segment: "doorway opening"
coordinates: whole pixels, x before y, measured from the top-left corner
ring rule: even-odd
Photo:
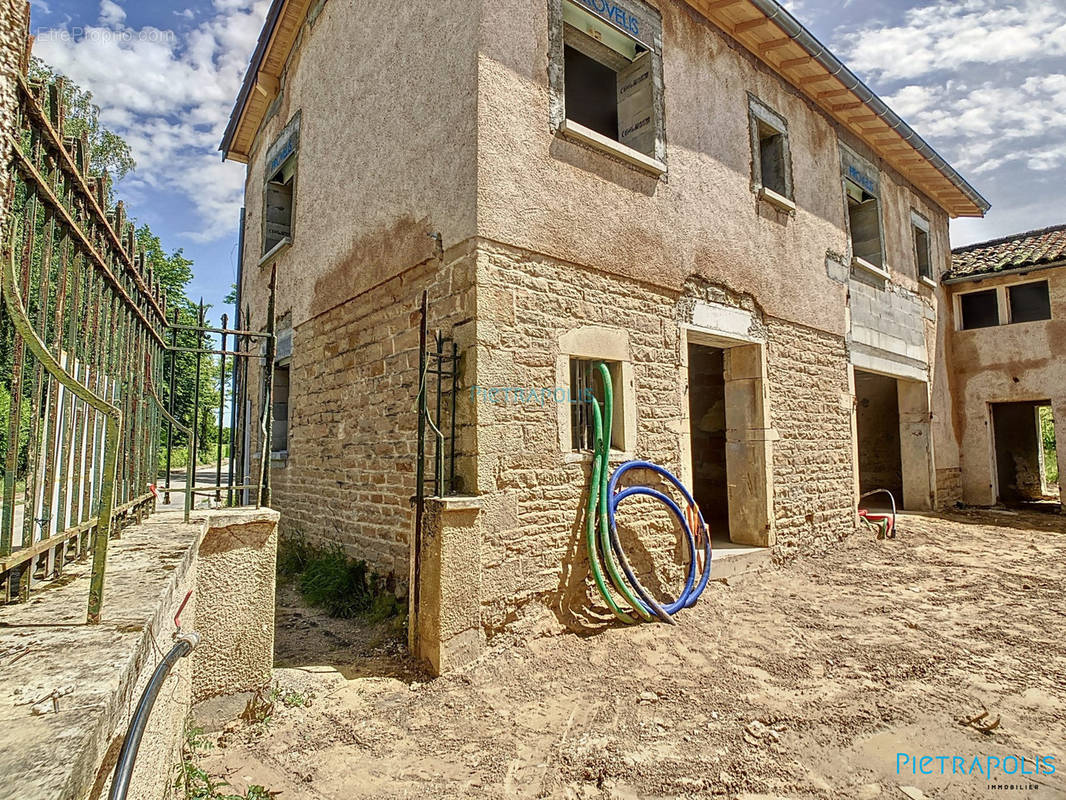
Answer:
[[[999,403],[991,405],[997,481],[997,501],[1006,504],[1059,501],[1059,485],[1058,462],[1053,413],[1049,401]]]
[[[701,510],[715,540],[730,541],[726,409],[725,351],[721,348],[689,343],[689,397],[692,445],[692,488],[695,499]]]
[[[903,497],[903,470],[900,433],[899,399],[897,382],[894,378],[856,370],[855,377],[859,480],[860,495],[879,489],[890,490],[901,506]],[[888,502],[883,496],[870,499],[877,503]]]
[[[933,509],[935,499],[933,476],[929,390],[927,382],[906,379],[855,369],[856,434],[859,495],[885,488],[894,495],[898,509],[921,511]],[[882,495],[871,497],[870,504],[862,507],[880,510],[889,506],[888,499]]]

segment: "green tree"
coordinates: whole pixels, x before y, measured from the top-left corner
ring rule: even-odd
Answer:
[[[63,97],[66,110],[65,121],[65,134],[74,138],[87,134],[90,152],[90,172],[96,176],[108,175],[113,183],[119,181],[136,169],[136,163],[128,143],[118,134],[102,125],[100,121],[101,109],[93,101],[93,95],[68,78],[62,76],[40,59],[32,57],[29,74],[30,80],[48,85],[59,78],[63,79]]]

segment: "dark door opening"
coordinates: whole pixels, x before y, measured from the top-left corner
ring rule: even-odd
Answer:
[[[1056,444],[1054,436],[1054,424],[1049,401],[1002,403],[991,405],[998,487],[997,501],[1004,503],[1024,503],[1058,499],[1058,470]]]
[[[730,541],[726,433],[726,396],[725,392],[724,349],[689,343],[689,388],[693,490],[694,496],[716,540]]]
[[[872,373],[855,370],[857,444],[860,493],[864,494],[877,489],[886,489],[892,492],[899,507],[903,507],[903,473],[898,385],[896,379]],[[869,498],[875,507],[888,499],[882,496]]]

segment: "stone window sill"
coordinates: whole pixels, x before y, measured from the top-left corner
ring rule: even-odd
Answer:
[[[866,272],[887,281],[890,277],[888,270],[877,266],[857,256],[852,258],[852,267]]]
[[[566,119],[559,129],[567,137],[591,146],[623,160],[632,165],[637,167],[658,177],[666,173],[667,168],[664,163],[643,153],[611,139],[597,132],[571,120]]]
[[[286,237],[270,250],[262,256],[257,265],[262,267],[286,250],[292,245],[292,237]]]
[[[933,289],[937,288],[937,283],[932,279],[924,275],[919,277],[919,283]]]
[[[563,464],[586,463],[591,463],[593,459],[593,453],[586,451],[578,452],[567,452],[563,454]],[[619,465],[635,459],[630,452],[612,449],[608,455],[608,463]]]
[[[797,209],[795,202],[788,198],[766,187],[758,187],[758,195],[759,199],[764,201],[787,213],[794,214]]]

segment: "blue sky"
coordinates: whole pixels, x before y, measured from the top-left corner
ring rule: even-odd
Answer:
[[[992,202],[993,209],[985,220],[964,220],[953,223],[953,244],[958,245],[1066,221],[1066,1],[1047,0],[785,0],[790,10],[878,93]],[[191,293],[215,304],[216,319],[236,271],[237,232],[244,174],[242,164],[222,164],[217,147],[268,6],[268,0],[31,0],[36,54],[93,92],[104,122],[130,141],[139,168],[117,188],[136,218],[151,225],[168,249],[183,248],[197,266]]]

